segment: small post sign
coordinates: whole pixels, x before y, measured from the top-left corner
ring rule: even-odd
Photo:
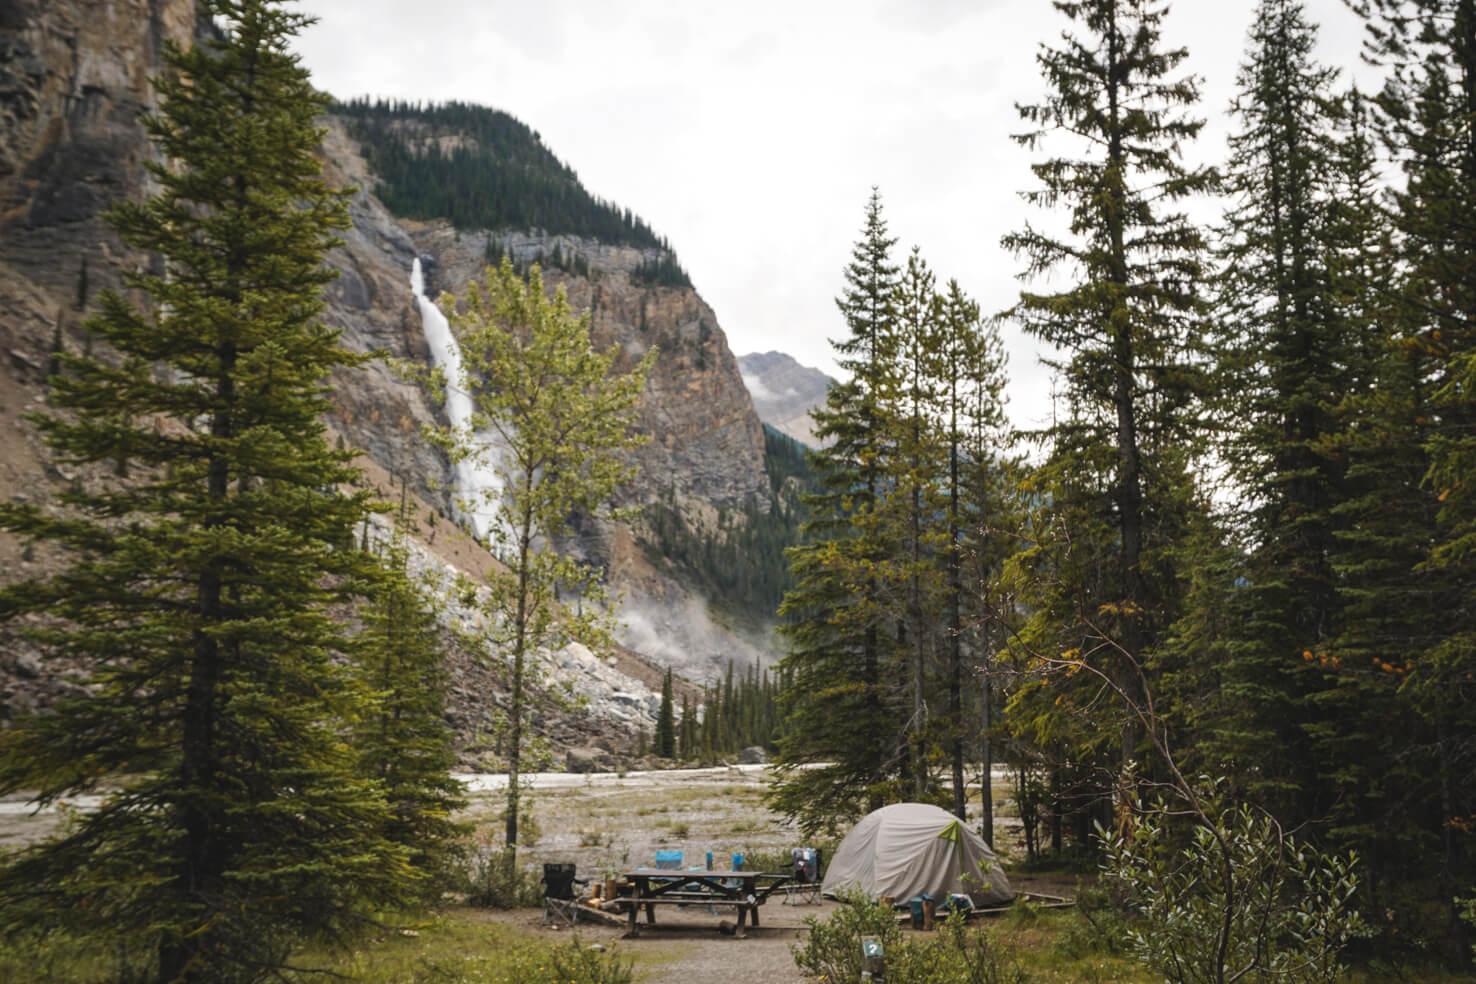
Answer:
[[[882,943],[879,938],[870,936],[862,937],[863,964],[862,980],[880,984],[885,981],[885,963]]]

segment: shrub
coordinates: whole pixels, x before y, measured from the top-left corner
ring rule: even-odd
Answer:
[[[541,905],[544,891],[538,877],[531,869],[520,869],[517,864],[515,851],[499,850],[488,845],[477,845],[466,849],[462,870],[463,889],[469,904],[484,907],[507,909]]]
[[[1243,805],[1200,815],[1209,820],[1195,825],[1184,842],[1171,838],[1168,807],[1161,805],[1146,814],[1130,842],[1120,837],[1107,838],[1106,872],[1126,889],[1129,903],[1144,919],[1128,933],[1138,956],[1173,984],[1237,979],[1249,982],[1276,981],[1286,984],[1329,984],[1341,976],[1340,953],[1350,941],[1368,933],[1364,922],[1352,906],[1357,887],[1356,857],[1325,854],[1294,841],[1267,815]]]
[[[1027,984],[1029,978],[1013,956],[985,932],[968,926],[963,912],[951,912],[934,938],[905,940],[894,960],[889,960],[888,980],[902,984]]]
[[[870,935],[880,939],[889,964],[901,945],[903,936],[892,909],[857,894],[842,898],[848,904],[823,921],[817,917],[810,917],[805,920],[809,935],[803,944],[792,948],[797,965],[811,976],[823,979],[828,984],[843,984],[860,981],[863,968],[861,939]],[[896,980],[889,972],[889,979]]]
[[[952,912],[935,936],[908,938],[899,927],[894,910],[862,897],[847,897],[848,904],[823,922],[813,916],[805,921],[810,933],[804,945],[794,948],[796,962],[803,970],[829,984],[855,984],[860,981],[863,967],[861,938],[869,936],[880,939],[886,959],[886,979],[893,984],[1027,984],[1028,978],[1017,962],[984,932],[968,927],[963,912]]]
[[[1094,955],[1125,956],[1129,951],[1131,931],[1121,911],[1106,891],[1094,886],[1078,888],[1076,904],[1052,945],[1054,950],[1072,959],[1078,959]]]

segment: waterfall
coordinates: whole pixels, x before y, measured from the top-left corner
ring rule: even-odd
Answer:
[[[489,531],[496,522],[496,508],[501,499],[503,481],[497,470],[497,435],[486,431],[472,433],[471,428],[473,409],[472,400],[464,385],[463,366],[460,348],[444,314],[434,302],[424,294],[424,278],[420,259],[417,255],[411,267],[410,285],[422,319],[423,329],[436,367],[441,369],[446,379],[446,412],[452,426],[460,438],[470,435],[475,450],[455,465],[456,498],[460,515],[470,522],[477,537],[484,542]]]

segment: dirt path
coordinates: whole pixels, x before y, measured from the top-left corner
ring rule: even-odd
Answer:
[[[530,910],[493,914],[492,919],[551,942],[561,942],[576,934],[585,945],[601,945],[634,962],[637,981],[641,984],[692,984],[697,981],[724,984],[813,984],[795,965],[791,948],[803,940],[805,917],[826,917],[838,904],[832,901],[791,906],[776,897],[760,908],[760,926],[748,929],[743,940],[722,934],[718,927],[723,920],[732,921],[731,913],[713,914],[696,905],[682,910],[668,905],[659,909],[655,926],[646,926],[643,915],[638,938],[624,939],[625,927],[596,922],[581,922],[573,929],[563,924],[544,927],[540,911]]]

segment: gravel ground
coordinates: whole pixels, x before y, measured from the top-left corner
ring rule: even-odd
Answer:
[[[720,922],[734,917],[723,909],[717,916],[695,906],[683,910],[667,905],[658,909],[656,926],[647,926],[642,915],[639,938],[624,939],[624,926],[581,922],[576,930],[583,943],[603,945],[636,962],[636,979],[643,984],[692,984],[697,981],[721,984],[804,984],[810,980],[795,966],[791,948],[802,940],[805,917],[826,917],[839,904],[828,900],[818,905],[806,904],[790,906],[776,897],[760,908],[760,926],[748,928],[744,939],[723,935],[718,928]],[[544,926],[539,909],[496,914],[496,920],[556,942],[568,939],[574,931],[565,925]]]

